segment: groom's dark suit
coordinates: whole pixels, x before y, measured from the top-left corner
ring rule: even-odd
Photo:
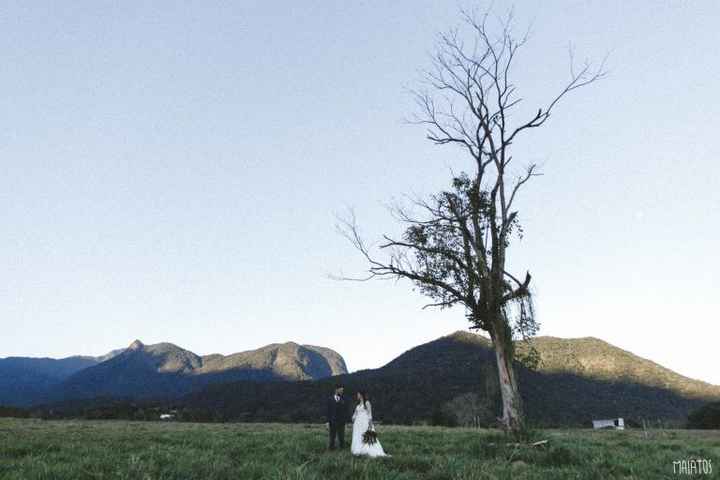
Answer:
[[[329,433],[330,437],[329,442],[329,449],[335,449],[335,439],[338,439],[340,448],[344,448],[345,444],[344,437],[345,429],[345,425],[348,419],[348,407],[344,396],[333,394],[327,399],[327,419],[329,426]]]

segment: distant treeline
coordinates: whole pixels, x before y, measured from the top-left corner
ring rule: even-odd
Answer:
[[[720,429],[720,402],[713,402],[705,405],[691,413],[688,418],[688,428],[699,429]]]
[[[48,408],[26,409],[0,406],[0,417],[29,418],[37,418],[49,420],[72,419],[105,420],[160,421],[162,415],[170,414],[173,421],[209,423],[239,422],[254,423],[268,422],[285,423],[320,423],[325,420],[321,417],[312,417],[301,411],[290,408],[284,415],[259,415],[248,412],[239,414],[226,410],[214,410],[203,408],[195,408],[173,404],[154,404],[150,402],[136,402],[128,400],[113,400],[105,403],[94,400],[77,403],[72,406],[66,405],[62,408]],[[690,413],[687,421],[667,421],[660,419],[651,420],[647,417],[625,418],[625,425],[630,428],[669,428],[720,429],[720,402],[706,404]],[[384,423],[406,425],[427,425],[451,427],[469,426],[459,421],[458,412],[435,410],[428,419],[412,419],[405,417],[397,421],[386,417]],[[480,415],[473,419],[475,426],[490,427],[496,426],[488,417]],[[537,427],[550,426],[531,422]]]
[[[31,411],[24,409],[14,407],[0,406],[0,417],[27,418],[31,416]]]

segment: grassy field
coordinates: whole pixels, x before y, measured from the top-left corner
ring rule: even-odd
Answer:
[[[692,458],[703,458],[712,461],[713,472],[701,478],[720,478],[720,432],[654,431],[647,436],[637,431],[546,430],[538,433],[538,439],[548,439],[547,444],[533,447],[508,444],[510,440],[498,432],[428,427],[379,427],[380,439],[392,458],[382,459],[355,458],[347,451],[326,452],[326,432],[321,425],[151,423],[115,421],[56,421],[0,419],[0,479],[7,479],[216,479],[436,479],[656,479],[689,477],[673,473],[673,461]]]

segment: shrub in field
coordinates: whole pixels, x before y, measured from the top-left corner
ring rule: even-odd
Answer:
[[[456,417],[445,409],[440,409],[440,408],[433,411],[431,420],[431,424],[435,426],[443,426],[454,427],[458,426],[458,421]]]

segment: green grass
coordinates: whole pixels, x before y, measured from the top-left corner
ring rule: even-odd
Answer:
[[[437,480],[466,479],[643,479],[683,478],[673,473],[673,460],[701,457],[712,461],[713,474],[703,478],[720,478],[720,434],[716,432],[682,431],[653,432],[647,439],[642,432],[628,431],[551,430],[538,432],[539,438],[550,440],[544,447],[515,446],[504,435],[491,431],[426,427],[379,427],[380,440],[393,458],[381,459],[354,458],[348,451],[326,452],[326,433],[322,425],[154,423],[117,421],[56,421],[0,419],[0,479],[194,479],[203,480],[226,479],[354,479]]]

